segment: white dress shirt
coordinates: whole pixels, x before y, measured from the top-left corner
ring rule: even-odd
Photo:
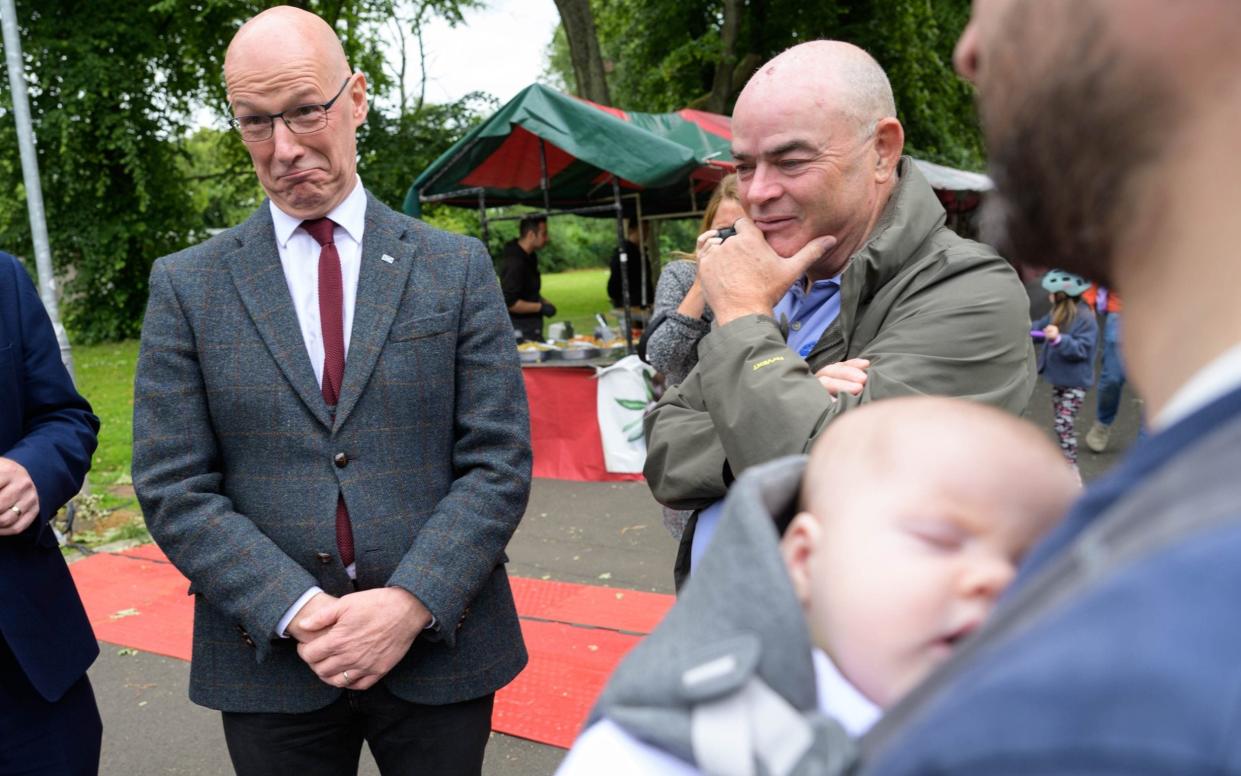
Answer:
[[[589,727],[578,739],[556,773],[557,776],[695,776],[701,773],[697,768],[636,738],[611,720],[604,718]],[[860,737],[877,721],[882,712],[877,706],[859,692],[839,671],[832,661],[819,649],[812,652],[820,710],[826,715],[835,718],[852,738]]]
[[[316,379],[321,387],[325,354],[320,317],[318,293],[318,262],[321,246],[305,229],[300,228],[302,220],[282,212],[274,202],[269,202],[279,256],[302,334]],[[362,244],[367,198],[359,177],[355,179],[355,185],[351,193],[326,216],[337,224],[333,232],[334,240],[340,259],[342,276],[344,344],[346,358],[349,350],[360,269]]]
[[[303,220],[285,213],[273,202],[269,202],[279,257],[307,351],[317,381],[321,387],[325,355],[319,309],[318,288],[318,263],[321,246],[301,225]],[[344,345],[346,359],[350,343],[359,278],[367,196],[359,177],[355,176],[355,185],[350,194],[326,216],[336,224],[333,237],[340,259],[342,273]],[[276,633],[283,638],[290,622],[307,602],[323,589],[313,585],[285,613],[277,625]],[[352,563],[346,570],[351,579],[356,577],[356,567]]]

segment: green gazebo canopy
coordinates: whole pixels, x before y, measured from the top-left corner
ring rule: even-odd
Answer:
[[[419,176],[406,195],[404,212],[417,216],[422,200],[433,199],[461,206],[480,207],[480,192],[487,206],[525,204],[537,207],[574,208],[611,200],[613,176],[618,180],[623,194],[639,193],[643,215],[699,211],[719,179],[732,170],[730,148],[731,134],[728,117],[688,109],[666,114],[627,112],[561,94],[537,83],[528,87],[454,145]],[[546,170],[546,194],[542,182]]]

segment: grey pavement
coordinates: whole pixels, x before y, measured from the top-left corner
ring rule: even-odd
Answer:
[[[535,480],[527,513],[508,550],[511,574],[526,577],[672,593],[671,570],[676,545],[662,525],[660,511],[644,483],[579,483],[549,480]],[[104,642],[101,656],[90,672],[105,724],[102,775],[143,776],[161,774],[225,775],[231,773],[218,714],[190,704],[187,698],[188,662],[125,650]],[[490,776],[540,776],[553,772],[563,756],[561,749],[494,733],[483,771]],[[1078,434],[1082,438],[1081,471],[1088,481],[1112,466],[1137,435],[1141,406],[1126,386],[1109,451],[1099,456],[1084,449],[1084,436],[1094,419],[1095,395],[1091,390],[1078,422]],[[1026,414],[1052,437],[1050,388],[1040,381]],[[370,776],[378,772],[368,753],[364,752],[361,773]]]

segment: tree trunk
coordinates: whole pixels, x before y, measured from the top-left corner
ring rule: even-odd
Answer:
[[[562,22],[568,44],[575,77],[577,96],[604,105],[611,104],[597,33],[589,0],[555,0]]]
[[[730,104],[736,92],[734,73],[737,59],[736,47],[740,26],[742,0],[724,0],[724,16],[721,32],[721,52],[716,67],[711,92],[705,104],[705,110],[721,114],[727,113]]]

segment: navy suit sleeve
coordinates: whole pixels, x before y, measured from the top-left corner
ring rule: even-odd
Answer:
[[[16,287],[17,331],[13,344],[19,377],[20,405],[22,409],[22,430],[15,446],[0,454],[20,464],[27,470],[37,490],[40,507],[38,519],[31,532],[42,531],[54,513],[78,492],[90,466],[91,457],[96,447],[99,422],[88,403],[76,390],[60,358],[59,347],[50,319],[29,276],[11,257],[4,256],[7,267],[0,266],[0,271],[13,272]]]

